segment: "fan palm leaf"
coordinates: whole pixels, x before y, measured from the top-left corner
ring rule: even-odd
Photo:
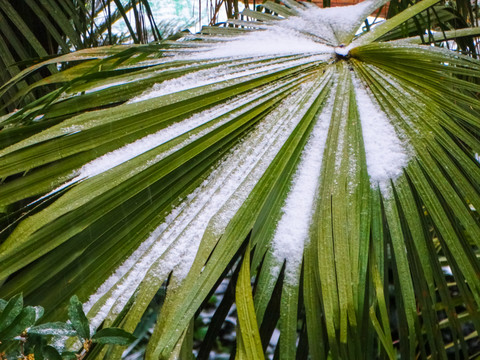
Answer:
[[[46,307],[46,319],[63,317],[69,296],[78,293],[94,326],[119,326],[133,332],[160,287],[166,286],[167,294],[146,353],[147,359],[170,358],[192,353],[192,321],[223,278],[231,270],[238,316],[236,358],[261,359],[276,326],[280,329],[278,359],[306,358],[305,343],[312,358],[392,358],[474,356],[467,343],[479,330],[480,278],[479,248],[480,166],[474,155],[480,153],[478,84],[470,80],[480,77],[480,61],[446,49],[414,44],[416,39],[385,41],[384,36],[437,2],[425,0],[363,34],[355,34],[364,19],[384,2],[368,0],[347,9],[319,9],[309,4],[284,0],[282,5],[266,2],[263,6],[272,13],[245,11],[250,21],[232,20],[228,27],[205,27],[203,33],[152,44],[82,50],[47,62],[84,60],[73,67],[35,83],[22,94],[47,83],[58,83],[61,88],[0,119],[4,127],[0,136],[7,142],[0,151],[0,208],[4,227],[0,249],[0,297],[9,297],[22,291],[27,301]],[[97,348],[92,358],[119,358],[122,350]],[[225,297],[215,321],[223,322],[234,297]],[[0,89],[1,93],[36,69],[36,65],[25,70]],[[210,331],[200,354],[207,355],[216,331]],[[478,34],[478,28],[459,33]]]

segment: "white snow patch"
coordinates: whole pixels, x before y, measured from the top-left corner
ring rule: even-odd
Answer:
[[[109,88],[123,85],[141,80],[149,77],[149,74],[145,75],[136,77],[138,78],[127,80],[121,80],[114,82],[109,82],[107,80],[104,84],[93,87],[86,90],[85,89],[85,93],[91,93],[103,90]]]
[[[286,28],[282,26],[287,20],[279,21],[279,25],[270,26],[267,30],[261,30],[248,32],[244,35],[231,39],[230,41],[221,43],[202,53],[197,55],[203,58],[236,57],[262,56],[273,55],[304,54],[333,54],[333,48],[318,42],[311,38],[291,29]]]
[[[342,45],[344,38],[351,34],[355,34],[361,24],[375,8],[374,1],[367,0],[354,5],[324,8],[320,8],[315,6],[308,6],[307,9],[299,11],[298,16],[291,17],[282,22],[281,26],[285,28],[295,30],[304,34],[323,40],[327,45],[336,46]]]
[[[334,47],[337,47],[338,51],[348,53],[349,49],[339,50],[344,41],[349,41],[358,30],[362,23],[375,8],[374,0],[367,0],[355,5],[342,7],[328,8],[320,8],[316,6],[308,6],[303,10],[299,10],[297,15],[275,21],[261,22],[262,29],[250,31],[236,37],[230,37],[228,41],[221,41],[202,51],[195,53],[195,58],[200,59],[232,58],[241,57],[252,57],[294,54],[324,54],[330,56],[335,53]],[[227,37],[218,37],[222,40]],[[209,40],[210,36],[205,38]]]
[[[83,126],[79,125],[74,125],[70,126],[61,128],[61,131],[66,135],[72,135],[79,132],[83,130]]]
[[[183,201],[184,207],[173,211],[162,225],[151,234],[148,238],[91,297],[84,307],[87,312],[103,298],[100,309],[95,309],[95,314],[90,314],[92,323],[98,326],[112,309],[113,314],[121,310],[133,293],[140,282],[148,273],[160,279],[173,270],[177,279],[186,276],[195,256],[200,241],[210,221],[214,216],[217,220],[211,229],[216,233],[220,234],[250,193],[293,129],[301,118],[298,114],[290,117],[278,117],[278,111],[283,111],[299,101],[299,94],[291,97],[275,111],[265,118],[250,135],[233,150],[199,187]],[[159,260],[158,267],[150,267]]]
[[[244,100],[236,99],[196,114],[187,119],[173,124],[167,127],[124,146],[106,154],[84,165],[79,171],[78,179],[92,177],[106,171],[165,143],[202,125],[229,111],[231,107],[239,106]]]
[[[336,54],[344,57],[348,56],[350,49],[349,47],[341,46],[337,47],[334,48]]]
[[[189,73],[183,76],[155,84],[152,88],[129,100],[128,103],[134,103],[182,91],[207,85],[219,82],[224,80],[228,80],[245,75],[240,72],[234,70],[227,66],[219,66],[213,69],[207,69]]]
[[[362,126],[362,131],[366,155],[367,167],[372,186],[380,186],[381,191],[388,192],[388,187],[390,180],[394,180],[400,176],[403,172],[403,168],[407,166],[409,159],[408,153],[405,146],[400,139],[389,119],[374,99],[373,95],[369,93],[359,79],[354,76],[352,78],[354,85],[356,100]]]
[[[292,126],[297,124],[303,116],[307,108],[309,108],[320,92],[321,88],[315,90],[313,94],[308,94],[307,88],[317,86],[310,83],[306,83],[284,103],[273,111],[266,117],[265,121],[275,121],[277,122],[286,121],[285,125],[276,128],[280,135],[275,138],[272,150],[282,146],[291,133]],[[230,218],[233,217],[237,210],[241,205],[255,184],[253,181],[249,183],[245,183],[229,201],[228,205],[218,214],[212,222],[218,233],[220,233],[221,229],[225,228]],[[262,157],[260,165],[252,171],[259,172],[263,173],[273,159],[273,155]]]
[[[274,273],[279,272],[282,262],[286,259],[285,281],[290,284],[298,283],[303,254],[304,244],[308,240],[309,230],[311,224],[320,176],[323,155],[332,114],[334,97],[332,93],[317,119],[309,139],[302,153],[302,157],[292,181],[291,188],[282,210],[282,215],[275,232],[272,243],[273,256],[278,260],[279,264],[277,268],[272,269]]]

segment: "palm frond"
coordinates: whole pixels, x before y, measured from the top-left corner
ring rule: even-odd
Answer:
[[[313,358],[438,358],[475,356],[467,344],[480,328],[480,264],[478,260],[480,240],[480,166],[474,155],[480,153],[479,89],[480,61],[450,50],[417,44],[411,39],[388,41],[383,37],[436,4],[436,0],[424,0],[368,32],[355,35],[363,20],[385,2],[368,0],[347,9],[319,9],[308,3],[263,4],[272,14],[245,11],[250,20],[231,20],[226,27],[205,27],[202,34],[188,35],[154,44],[84,50],[45,62],[85,60],[29,86],[21,95],[54,82],[61,88],[0,119],[5,127],[0,136],[15,138],[0,150],[0,209],[4,226],[0,248],[0,297],[9,297],[22,291],[27,301],[46,307],[46,320],[63,316],[70,295],[78,293],[94,326],[118,326],[133,332],[160,287],[166,286],[167,294],[147,349],[148,360],[192,353],[193,320],[222,280],[230,277],[239,316],[236,359],[262,357],[276,326],[280,331],[278,358],[287,359],[309,355]],[[220,305],[212,329],[218,329],[233,301],[233,294]],[[100,358],[120,358],[121,349],[98,349],[90,355]],[[37,67],[31,67],[0,88],[3,93]],[[198,353],[207,356],[216,331],[212,330]]]

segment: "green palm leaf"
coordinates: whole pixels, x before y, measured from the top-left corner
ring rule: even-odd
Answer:
[[[0,78],[4,84],[16,76],[28,65],[38,63],[38,58],[44,58],[53,57],[73,51],[101,45],[126,43],[130,38],[136,43],[148,41],[147,26],[133,28],[127,15],[127,11],[134,10],[138,25],[148,18],[154,41],[162,38],[152,16],[148,3],[144,0],[130,1],[122,6],[121,2],[112,0],[106,1],[97,1],[45,0],[41,1],[23,0],[13,2],[2,0],[0,4],[0,65]],[[0,114],[4,114],[6,110],[11,110],[29,103],[53,89],[46,87],[43,91],[30,93],[26,98],[22,98],[23,92],[30,91],[31,82],[41,81],[42,77],[37,73],[25,82],[15,82],[15,92],[6,93],[2,92],[2,101],[0,105]],[[130,36],[112,34],[112,24],[122,17],[129,30]],[[57,73],[57,67],[49,66],[47,71],[41,75]],[[140,9],[145,9],[145,15],[139,15]]]
[[[120,50],[109,48],[66,55],[56,61],[87,60],[33,84],[22,93],[55,82],[63,87],[1,119],[5,127],[0,136],[15,138],[0,150],[0,208],[4,227],[0,249],[0,297],[9,297],[23,290],[26,301],[45,306],[47,319],[65,316],[67,299],[77,293],[94,326],[115,326],[133,332],[160,287],[166,286],[167,294],[147,349],[147,358],[165,358],[192,352],[192,320],[229,270],[234,269],[239,310],[238,358],[256,357],[265,349],[276,325],[280,331],[278,358],[285,359],[306,356],[305,343],[312,358],[395,358],[473,356],[466,344],[480,327],[480,289],[478,251],[480,243],[480,166],[474,155],[480,153],[479,89],[480,62],[449,50],[413,44],[416,39],[381,41],[382,37],[437,2],[425,0],[361,36],[355,32],[365,18],[384,3],[368,0],[348,9],[319,9],[307,3],[263,4],[269,13],[247,11],[243,14],[256,21],[232,20],[230,26],[204,28],[204,33]],[[97,357],[120,358],[121,348],[95,352]],[[458,291],[452,292],[446,270],[452,272]],[[218,311],[219,322],[230,304],[228,298]],[[33,68],[21,73],[0,91],[20,80]],[[255,279],[254,291],[250,294],[250,273]]]

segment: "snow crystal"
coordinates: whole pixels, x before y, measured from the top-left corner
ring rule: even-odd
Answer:
[[[354,76],[353,79],[357,105],[362,126],[362,131],[366,155],[367,169],[373,186],[379,185],[381,190],[387,191],[390,180],[394,180],[403,173],[403,168],[407,166],[409,158],[405,145],[403,144],[387,116],[375,101],[372,95],[370,95],[359,79]]]
[[[223,57],[239,57],[296,54],[322,54],[331,55],[335,53],[334,47],[338,47],[345,41],[350,41],[352,37],[365,19],[376,7],[374,0],[367,0],[355,5],[332,8],[319,8],[315,6],[309,6],[304,10],[298,11],[298,16],[293,16],[275,21],[262,23],[262,29],[251,31],[239,36],[230,38],[228,42],[221,42],[202,52],[194,54],[196,57],[208,59]],[[347,55],[349,49],[345,49]]]
[[[282,209],[282,216],[276,229],[272,243],[274,257],[281,263],[286,259],[285,282],[292,284],[298,282],[303,254],[304,244],[307,240],[314,209],[315,196],[318,188],[324,150],[333,108],[334,95],[332,94],[324,108],[318,117],[309,139],[302,153],[301,159],[293,179],[290,191]],[[281,264],[272,271],[280,271]]]

